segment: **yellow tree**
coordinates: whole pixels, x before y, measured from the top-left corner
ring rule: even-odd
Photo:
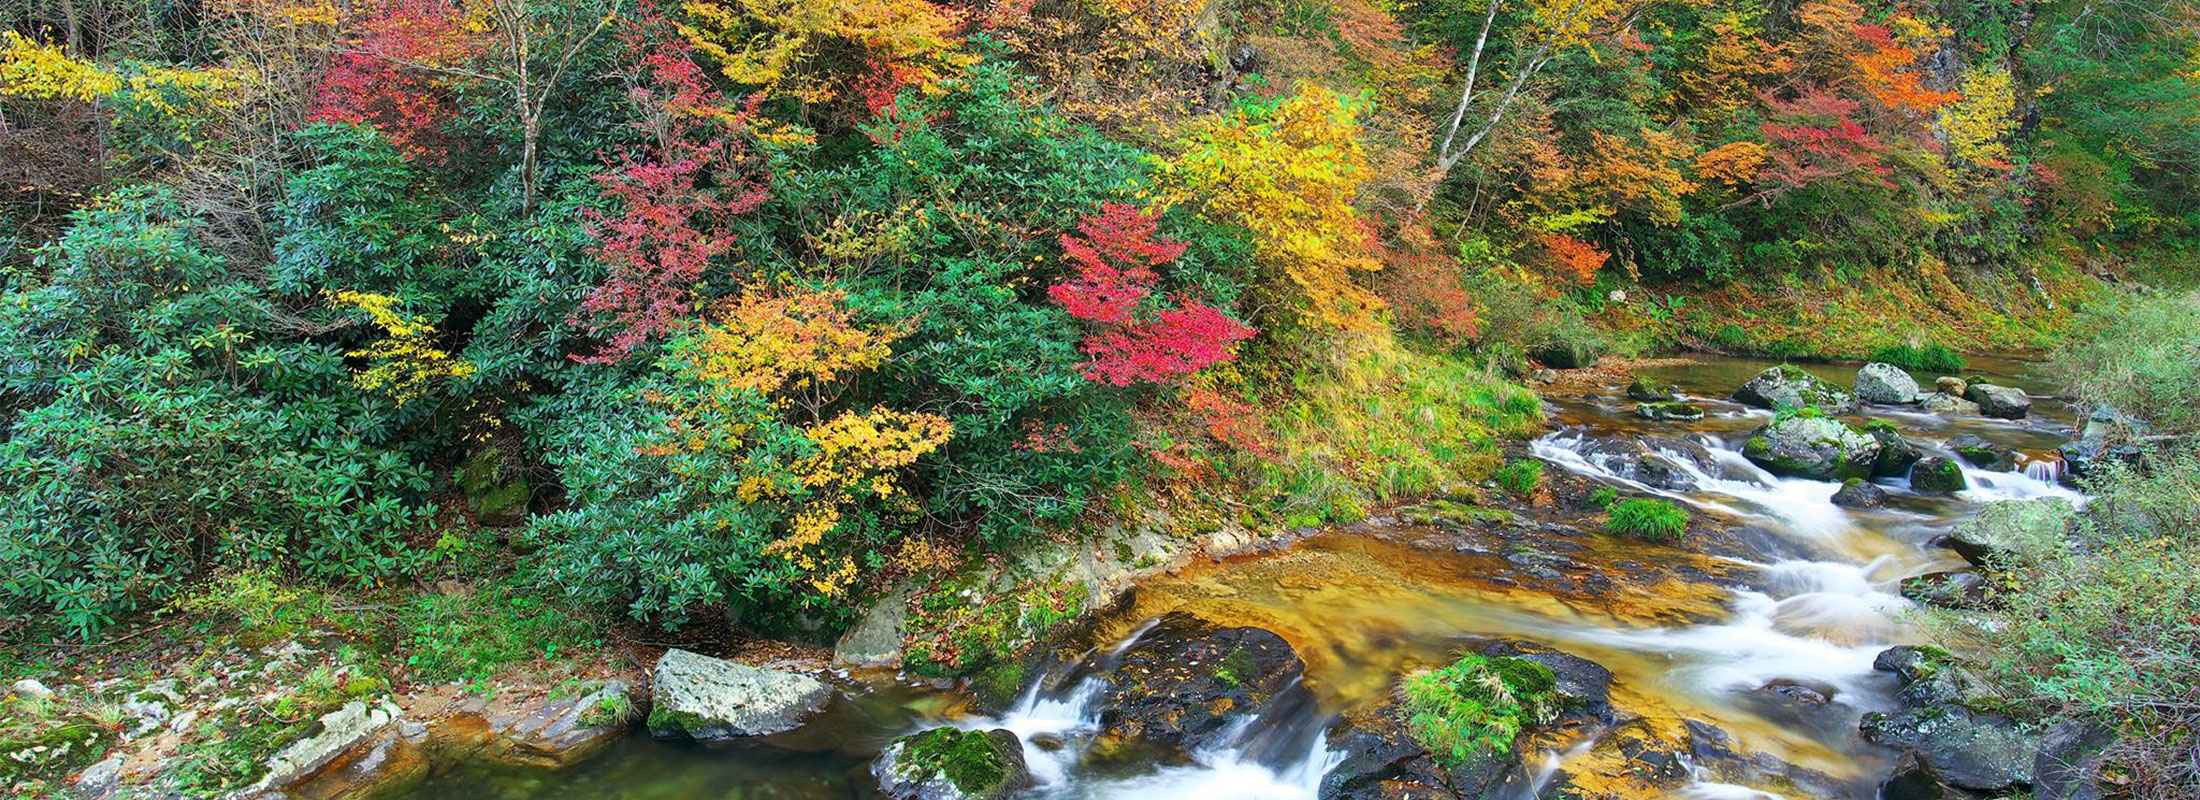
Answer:
[[[696,49],[711,56],[729,80],[811,104],[833,100],[847,82],[819,68],[819,62],[834,49],[857,51],[870,69],[886,71],[895,84],[932,88],[949,68],[972,60],[956,51],[958,20],[949,12],[922,0],[692,0],[683,6],[682,32]]]
[[[1513,33],[1511,79],[1497,97],[1487,100],[1477,95],[1489,39],[1508,0],[1489,0],[1480,32],[1468,58],[1462,89],[1437,151],[1439,172],[1447,172],[1498,128],[1515,101],[1553,58],[1572,47],[1586,46],[1594,38],[1621,27],[1644,4],[1638,0],[1523,0],[1525,20]]]

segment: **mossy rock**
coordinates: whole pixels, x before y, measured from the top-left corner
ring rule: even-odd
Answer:
[[[1657,421],[1695,422],[1705,418],[1706,412],[1700,407],[1692,404],[1679,402],[1646,402],[1636,405],[1634,412],[1637,416]]]
[[[1912,467],[1909,478],[1912,490],[1922,494],[1951,495],[1969,488],[1960,466],[1952,460],[1938,457],[1929,457],[1921,460]]]
[[[1784,364],[1761,371],[1733,394],[1734,399],[1747,405],[1779,411],[1786,411],[1804,408],[1815,408],[1829,414],[1848,414],[1859,408],[1854,394],[1794,366]]]
[[[1649,377],[1637,376],[1630,384],[1626,390],[1629,398],[1644,402],[1670,402],[1678,399],[1678,393],[1673,385]]]
[[[977,731],[943,726],[898,738],[883,751],[872,769],[887,797],[911,800],[995,800],[1008,797],[1033,783],[1017,735],[1004,729]]]
[[[499,526],[516,524],[525,518],[532,495],[531,485],[524,474],[501,449],[491,446],[476,448],[461,465],[455,475],[456,481],[476,521],[482,525]]]
[[[1809,414],[1785,415],[1756,432],[1744,445],[1743,455],[1757,465],[1776,475],[1823,481],[1840,481],[1850,478],[1870,478],[1883,446],[1876,437],[1829,417]]]

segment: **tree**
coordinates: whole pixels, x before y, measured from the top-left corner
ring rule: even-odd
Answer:
[[[1584,46],[1594,38],[1624,25],[1624,20],[1642,5],[1628,0],[1526,0],[1525,19],[1517,29],[1510,45],[1515,57],[1511,63],[1512,77],[1498,97],[1479,111],[1479,122],[1470,125],[1470,111],[1476,110],[1478,89],[1491,34],[1497,25],[1506,0],[1489,0],[1478,38],[1471,48],[1460,94],[1437,151],[1438,171],[1448,172],[1499,127],[1509,109],[1551,60],[1570,47]],[[1463,130],[1471,131],[1463,141],[1458,138]]]

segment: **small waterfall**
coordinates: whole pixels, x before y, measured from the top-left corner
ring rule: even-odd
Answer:
[[[2051,485],[2060,485],[2065,477],[2065,462],[2059,459],[2035,458],[2024,464],[2023,473],[2027,478]]]
[[[1738,516],[1764,518],[1798,534],[1821,539],[1836,537],[1853,525],[1846,511],[1830,503],[1840,486],[1836,483],[1779,478],[1761,469],[1726,442],[1707,436],[1697,440],[1718,464],[1717,473],[1705,470],[1684,454],[1658,451],[1664,466],[1684,479],[1691,491],[1679,491],[1653,486],[1630,477],[1633,470],[1625,463],[1627,455],[1593,452],[1588,432],[1577,429],[1552,433],[1530,443],[1530,454],[1578,474],[1684,502],[1710,511]]]

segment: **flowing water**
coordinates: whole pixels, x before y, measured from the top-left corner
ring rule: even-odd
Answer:
[[[1892,421],[1926,452],[1947,455],[1946,440],[1970,434],[2016,449],[2021,461],[2012,472],[1965,469],[1972,488],[1952,499],[1914,495],[1900,478],[1879,481],[1891,496],[1887,507],[1861,512],[1832,505],[1836,484],[1771,477],[1739,456],[1739,443],[1772,415],[1720,400],[1767,363],[1717,358],[1642,372],[1671,382],[1712,413],[1700,423],[1654,423],[1635,418],[1619,384],[1551,401],[1552,431],[1531,444],[1530,453],[1559,468],[1634,492],[1662,495],[1750,528],[1749,547],[1719,557],[1597,538],[1572,549],[1590,554],[1617,578],[1564,590],[1500,576],[1522,561],[1521,547],[1498,552],[1411,525],[1389,525],[1319,534],[1278,551],[1200,565],[1140,584],[1128,610],[1102,622],[1097,648],[1037,681],[999,718],[970,713],[955,697],[879,676],[846,676],[853,691],[821,721],[764,743],[715,748],[659,743],[634,734],[597,759],[561,773],[463,768],[434,780],[415,796],[434,798],[868,798],[876,791],[866,764],[892,737],[937,724],[1009,729],[1021,736],[1041,796],[1049,798],[1315,798],[1322,775],[1338,761],[1320,734],[1338,714],[1385,702],[1401,674],[1445,663],[1464,647],[1498,637],[1534,641],[1596,661],[1614,672],[1613,704],[1676,732],[1684,719],[1717,725],[1741,753],[1762,753],[1823,774],[1848,787],[1832,797],[1868,799],[1888,756],[1857,738],[1859,716],[1892,707],[1893,679],[1870,668],[1878,651],[1915,639],[1894,586],[1903,578],[1960,563],[1925,543],[1987,501],[2074,493],[2058,484],[2053,448],[2067,438],[2071,415],[2059,401],[2036,399],[2033,420],[2014,422],[1873,408],[1864,414]],[[1184,609],[1221,624],[1264,627],[1287,639],[1306,662],[1306,706],[1245,721],[1190,764],[1093,773],[1079,766],[1096,721],[1097,682],[1076,676],[1122,651],[1163,612]],[[1685,489],[1640,484],[1584,446],[1599,439],[1638,434],[1691,439],[1715,454],[1716,470],[1686,469]],[[1513,788],[1527,798],[1560,771],[1596,774],[1595,730],[1546,744]],[[1708,800],[1778,796],[1706,779],[1685,787],[1675,796]],[[1783,682],[1809,687],[1833,699],[1820,707],[1773,702],[1761,688]],[[2042,396],[2054,390],[2022,376],[2021,363],[1988,361],[1973,368]],[[1847,386],[1854,368],[1814,367],[1824,377]],[[1576,531],[1552,531],[1554,545],[1587,535]]]

